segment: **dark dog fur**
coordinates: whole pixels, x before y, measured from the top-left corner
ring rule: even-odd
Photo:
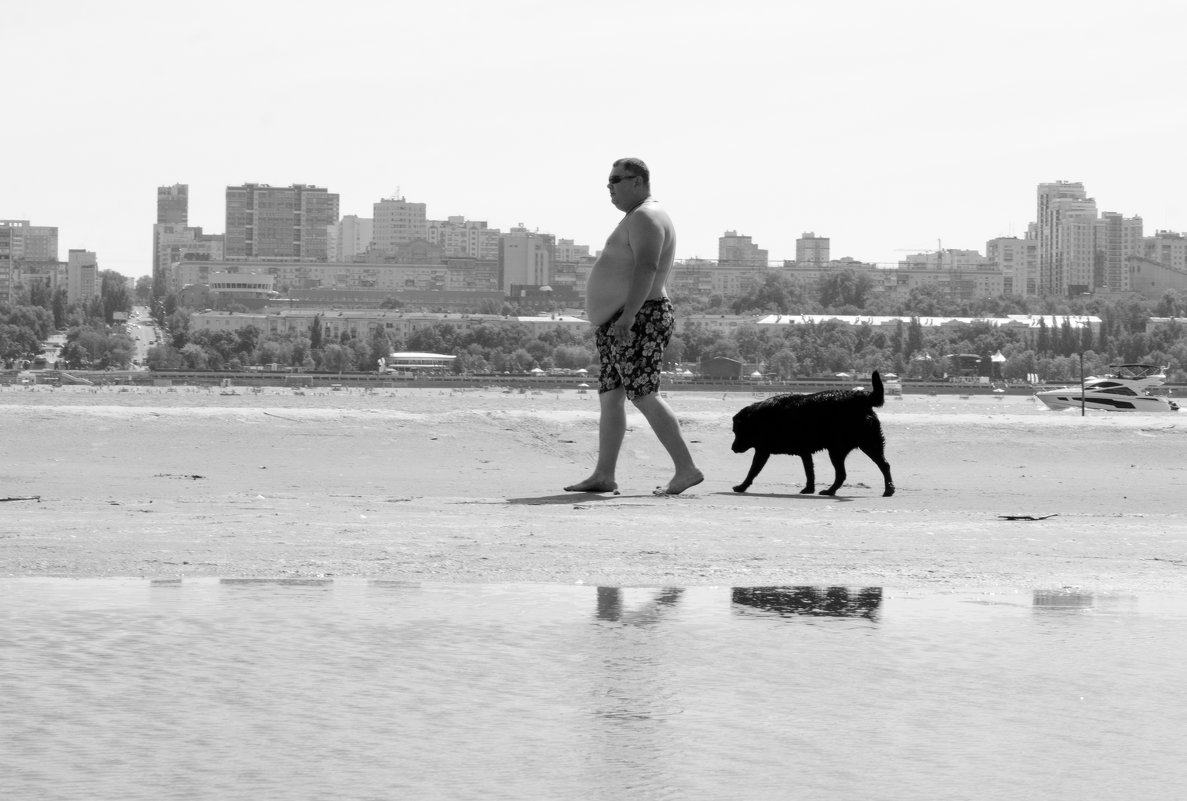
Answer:
[[[820,491],[821,495],[834,495],[846,478],[845,459],[852,450],[859,449],[871,458],[881,471],[885,482],[884,496],[892,496],[895,490],[889,465],[884,457],[884,435],[874,408],[884,403],[883,383],[876,370],[872,376],[873,390],[831,390],[810,394],[785,394],[752,404],[739,411],[733,418],[734,441],[731,449],[738,454],[754,448],[753,460],[746,478],[733,489],[740,494],[749,488],[772,454],[800,455],[806,474],[806,485],[800,493],[815,492],[813,456],[815,452],[826,450],[835,469],[835,478],[832,486]]]

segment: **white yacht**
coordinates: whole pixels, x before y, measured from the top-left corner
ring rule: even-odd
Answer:
[[[1166,379],[1164,368],[1143,364],[1113,365],[1114,373],[1085,379],[1082,394],[1080,386],[1071,386],[1040,391],[1034,395],[1047,406],[1056,410],[1080,408],[1109,411],[1142,412],[1177,412],[1180,406],[1168,397],[1150,394],[1150,390],[1163,384]]]

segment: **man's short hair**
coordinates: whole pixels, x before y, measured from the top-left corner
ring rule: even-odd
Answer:
[[[628,170],[632,175],[641,177],[645,183],[649,183],[649,169],[645,163],[641,159],[630,157],[617,160],[612,166]]]

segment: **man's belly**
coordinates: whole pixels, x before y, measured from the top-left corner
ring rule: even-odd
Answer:
[[[610,319],[625,303],[630,286],[628,274],[616,275],[610,271],[598,269],[596,264],[587,283],[586,294],[587,319],[594,325],[600,325]]]

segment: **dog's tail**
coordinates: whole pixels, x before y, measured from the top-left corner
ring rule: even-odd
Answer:
[[[869,395],[869,402],[872,407],[879,407],[883,405],[884,401],[884,392],[883,383],[879,373],[876,369],[872,374],[872,382],[873,388]]]

